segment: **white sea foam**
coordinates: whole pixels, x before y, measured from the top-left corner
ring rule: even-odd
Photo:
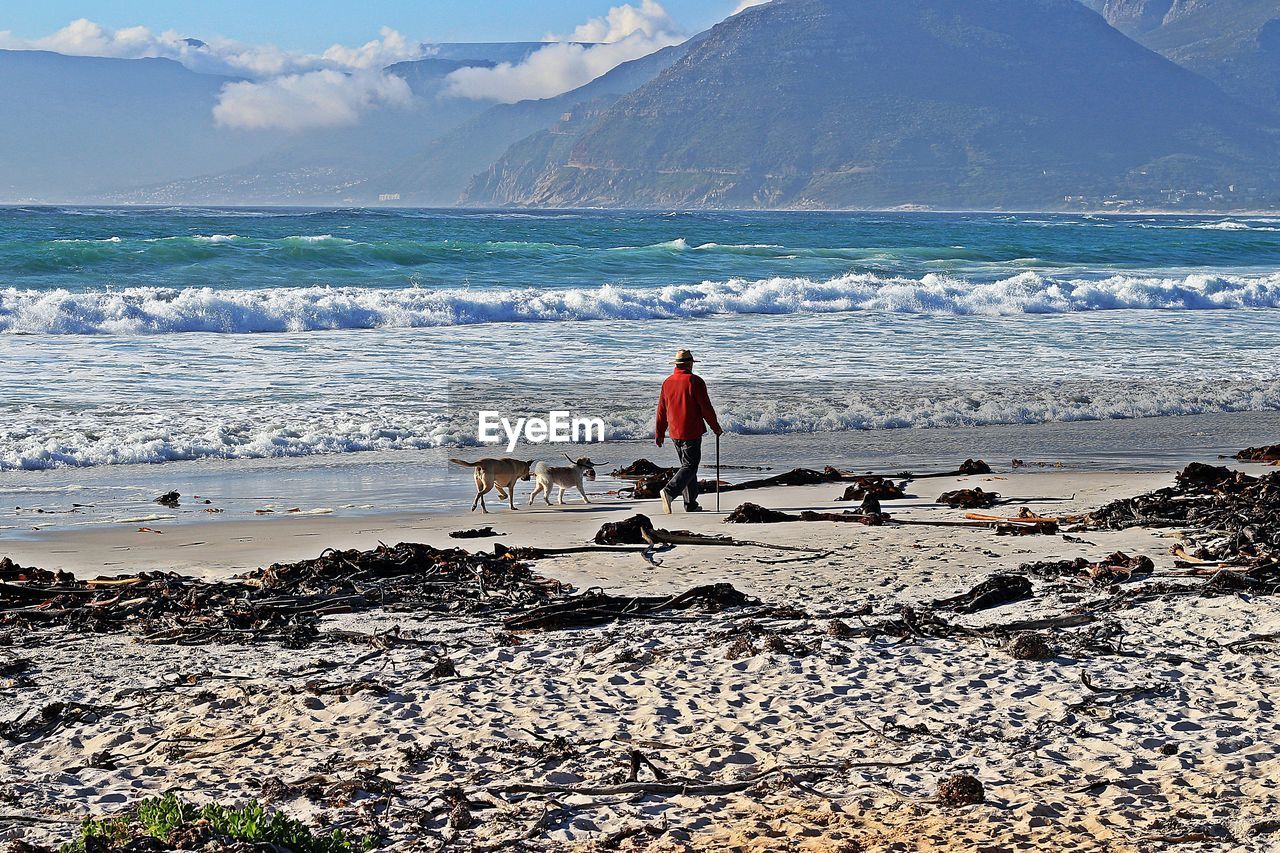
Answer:
[[[800,278],[743,279],[651,288],[622,287],[509,289],[308,287],[247,290],[139,287],[81,292],[8,288],[0,291],[0,332],[39,334],[156,334],[186,332],[241,333],[472,325],[482,323],[692,318],[734,314],[814,314],[866,311],[946,315],[1013,315],[1144,309],[1175,311],[1280,307],[1280,274],[1165,277],[1129,274],[1099,279],[1060,278],[1025,272],[995,281],[975,282],[942,274],[928,274],[919,279],[853,274],[822,281]]]
[[[1280,231],[1280,228],[1264,225],[1255,225],[1229,220],[1177,226],[1184,229],[1242,232],[1253,231],[1272,232]]]
[[[733,401],[722,408],[722,423],[733,434],[775,434],[1081,421],[1280,409],[1280,380],[1258,381],[1176,380],[1148,384],[1125,381],[991,383],[975,386],[896,384],[861,388],[843,385],[805,391],[802,384],[781,395],[776,387],[716,386]],[[265,408],[217,407],[198,417],[168,421],[158,427],[154,413],[144,412],[73,424],[53,420],[25,433],[0,433],[0,471],[167,462],[205,458],[256,459],[475,445],[474,421],[466,416],[452,421],[442,408],[423,403],[398,405],[384,410],[321,411],[299,403],[277,402]],[[652,430],[651,399],[600,400],[607,405],[606,438],[611,441],[648,440]]]
[[[351,245],[357,241],[345,238],[335,237],[329,234],[323,234],[321,235],[294,235],[284,238],[285,241],[289,241],[306,244],[318,244]]]

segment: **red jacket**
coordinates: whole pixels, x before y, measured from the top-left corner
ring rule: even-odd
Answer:
[[[704,421],[718,434],[722,432],[702,378],[683,368],[677,368],[663,383],[657,410],[655,434],[659,444],[669,432],[671,438],[679,440],[695,439],[705,434]]]

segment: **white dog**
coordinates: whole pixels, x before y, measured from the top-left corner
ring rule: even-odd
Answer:
[[[586,456],[575,461],[566,454],[566,458],[571,462],[571,466],[550,466],[543,462],[539,462],[534,465],[532,473],[536,483],[529,500],[530,505],[539,493],[543,493],[545,504],[551,505],[550,492],[553,485],[559,488],[558,503],[564,506],[564,495],[567,488],[575,487],[583,497],[584,502],[591,503],[584,490],[584,480],[595,481],[596,477],[595,469],[596,465]]]

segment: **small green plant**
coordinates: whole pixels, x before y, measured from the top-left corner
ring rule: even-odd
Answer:
[[[128,820],[124,818],[105,818],[94,820],[86,820],[80,828],[78,839],[63,847],[63,853],[79,853],[90,846],[111,848],[125,845],[132,837]]]
[[[147,835],[163,839],[175,830],[194,819],[195,809],[184,803],[171,793],[161,797],[144,800],[136,806],[136,820],[141,830]]]
[[[303,824],[278,811],[270,811],[255,800],[235,808],[213,803],[200,807],[184,802],[172,794],[140,801],[128,815],[86,820],[81,826],[77,838],[61,847],[61,853],[87,853],[87,849],[111,850],[123,847],[137,837],[152,837],[166,842],[173,834],[191,831],[207,836],[270,844],[297,853],[365,853],[377,846],[373,837],[350,837],[338,829],[327,835],[317,835]]]

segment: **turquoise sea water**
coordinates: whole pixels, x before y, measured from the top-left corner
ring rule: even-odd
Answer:
[[[8,208],[0,211],[0,470],[410,449],[469,442],[443,410],[451,389],[465,384],[470,398],[518,395],[532,406],[545,386],[607,413],[612,438],[640,438],[648,430],[648,388],[665,373],[670,351],[688,345],[703,355],[702,372],[720,383],[732,431],[759,433],[1023,423],[1280,408],[1280,217],[1201,217],[942,214],[492,212]]]

